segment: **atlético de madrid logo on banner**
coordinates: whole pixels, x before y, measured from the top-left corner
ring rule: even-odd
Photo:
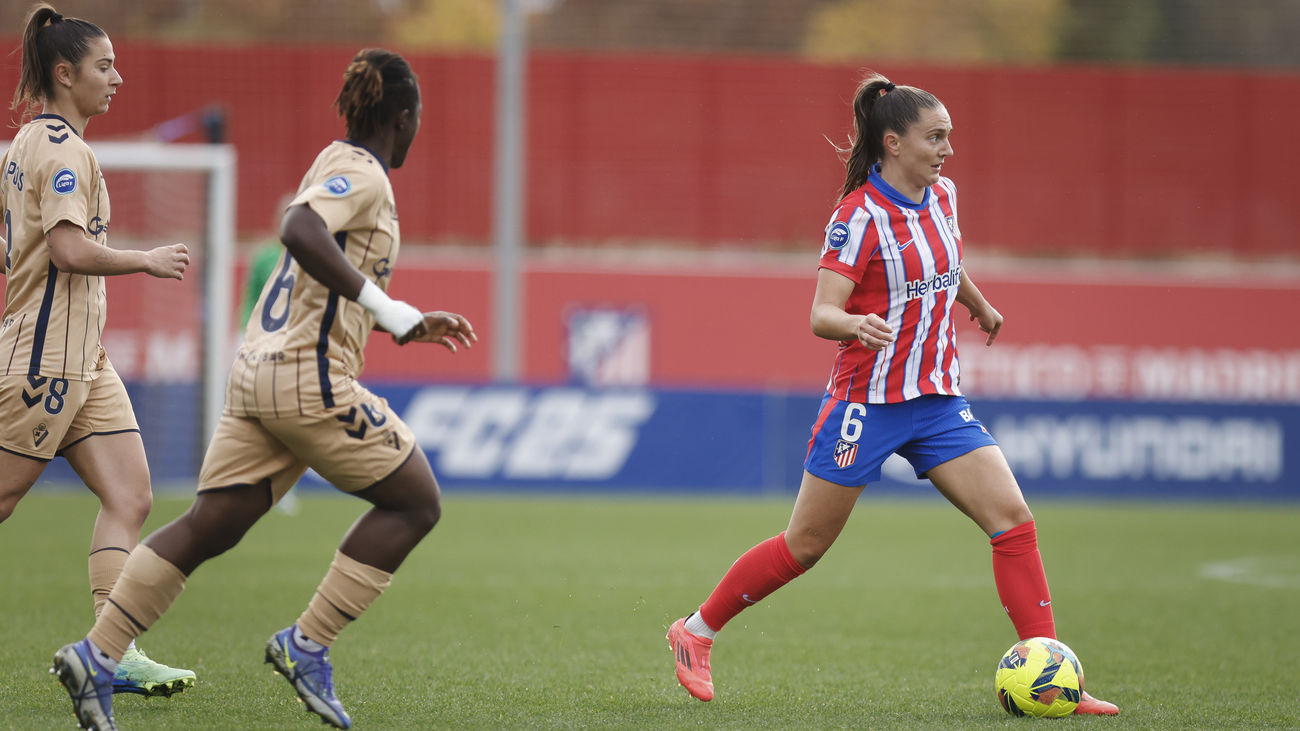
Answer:
[[[846,441],[841,439],[837,443],[834,452],[834,460],[839,468],[843,469],[852,465],[855,461],[858,450],[858,444]]]

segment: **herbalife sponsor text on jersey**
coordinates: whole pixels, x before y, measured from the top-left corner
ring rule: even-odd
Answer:
[[[961,279],[961,266],[959,265],[946,272],[939,273],[928,279],[920,279],[912,280],[906,283],[906,300],[911,300],[935,292],[959,286]]]

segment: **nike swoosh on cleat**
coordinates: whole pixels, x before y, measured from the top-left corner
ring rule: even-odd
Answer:
[[[1050,605],[1052,601],[1048,600],[1040,600],[1038,604],[1039,604],[1040,607],[1046,607]]]
[[[297,663],[291,659],[288,637],[283,641],[284,659],[286,667],[290,672],[296,674],[295,668]]]
[[[742,593],[741,597],[743,601],[747,602],[749,604],[756,604],[757,600],[750,599],[747,593]]]

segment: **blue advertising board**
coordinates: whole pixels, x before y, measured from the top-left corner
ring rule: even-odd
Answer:
[[[821,393],[739,392],[639,388],[411,385],[371,384],[409,424],[447,490],[574,491],[578,492],[778,495],[795,493]],[[1071,401],[975,399],[973,412],[999,441],[1025,493],[1032,498],[1044,496],[1300,500],[1300,405],[1083,400]],[[155,484],[192,484],[202,453],[198,432],[197,390],[192,384],[131,389]],[[870,492],[927,494],[930,490],[901,458],[893,457],[885,465],[882,481],[867,488]],[[57,459],[46,472],[47,481],[76,481],[66,463]]]
[[[794,493],[821,394],[676,390],[442,386],[420,387],[385,386],[375,388],[408,421],[442,481],[451,488],[528,490],[561,487],[565,490],[702,492],[769,494]],[[1120,401],[1045,401],[981,400],[974,403],[974,412],[998,439],[1027,495],[1120,496],[1233,499],[1300,499],[1300,405],[1181,403]],[[890,491],[926,489],[900,457],[887,462],[882,482],[868,489]]]

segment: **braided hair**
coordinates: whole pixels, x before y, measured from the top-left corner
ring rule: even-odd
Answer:
[[[348,137],[352,139],[363,139],[374,133],[404,110],[414,109],[419,97],[418,81],[409,64],[398,54],[382,49],[366,49],[359,52],[345,71],[343,85],[334,103],[339,113],[345,120]]]

